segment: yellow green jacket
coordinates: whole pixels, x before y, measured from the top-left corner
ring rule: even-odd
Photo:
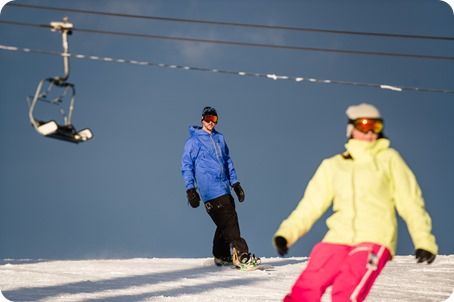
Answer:
[[[283,221],[274,237],[281,236],[287,240],[289,247],[310,230],[313,225],[332,204],[334,212],[326,221],[329,230],[323,239],[324,242],[353,245],[363,242],[371,242],[386,246],[395,255],[397,236],[397,225],[396,210],[406,223],[415,248],[422,248],[437,255],[438,247],[434,237],[431,232],[431,219],[424,206],[424,202],[420,188],[413,173],[396,150],[389,147],[390,143],[388,139],[383,138],[372,142],[368,142],[352,139],[345,145],[347,151],[343,154],[336,155],[323,161],[308,184],[303,197],[294,211]]]

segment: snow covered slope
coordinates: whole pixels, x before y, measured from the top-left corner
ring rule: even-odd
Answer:
[[[299,274],[306,264],[307,258],[264,258],[261,262],[274,265],[274,270],[245,272],[227,268],[216,268],[207,258],[187,259],[139,259],[105,260],[55,261],[45,260],[0,260],[0,289],[4,297],[11,301],[82,301],[101,302],[140,301],[157,301],[174,302],[199,301],[204,302],[281,301]],[[412,256],[398,256],[386,266],[384,271],[375,284],[367,301],[399,302],[406,301],[425,301],[442,302],[450,297],[454,288],[454,255],[438,256],[433,265],[417,264]],[[330,301],[329,292],[324,295],[323,301]],[[454,296],[449,301],[454,301]]]

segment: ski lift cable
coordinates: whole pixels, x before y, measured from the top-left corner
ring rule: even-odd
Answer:
[[[119,17],[140,19],[175,22],[192,23],[210,25],[230,26],[237,27],[253,28],[275,30],[299,31],[336,34],[352,35],[381,37],[402,38],[420,39],[441,40],[454,41],[454,37],[430,36],[416,35],[394,34],[348,31],[319,29],[282,26],[250,24],[226,22],[199,20],[163,17],[153,16],[137,15],[121,13],[104,12],[87,10],[51,7],[23,4],[13,3],[8,3],[7,6],[11,7],[35,9],[59,11],[75,13],[100,15],[105,16]]]
[[[186,70],[219,73],[241,76],[245,76],[258,77],[275,80],[288,80],[298,82],[306,82],[328,84],[346,85],[355,86],[370,87],[399,92],[406,91],[441,93],[445,93],[454,94],[454,90],[446,89],[438,89],[402,86],[397,86],[385,84],[376,84],[359,82],[319,79],[306,77],[281,75],[261,73],[237,71],[205,68],[198,67],[184,66],[173,64],[157,63],[148,61],[144,61],[125,59],[118,59],[107,57],[93,56],[89,55],[53,52],[49,51],[26,48],[22,48],[14,46],[0,45],[0,50],[12,51],[29,53],[42,54],[57,56],[65,56],[80,59],[108,62],[109,63],[122,63],[136,65]]]
[[[454,61],[454,57],[448,56],[423,55],[380,52],[362,51],[352,50],[330,49],[310,47],[306,47],[283,45],[264,44],[244,42],[198,39],[190,38],[155,35],[121,32],[76,28],[72,28],[73,31],[98,34],[144,38],[170,40],[184,42],[204,43],[215,44],[231,45],[247,47],[254,47],[267,48],[282,49],[300,51],[309,51],[333,53],[379,56],[394,57],[421,59],[446,60]],[[0,20],[0,24],[4,24],[22,26],[44,28],[49,28],[49,25],[43,25],[12,21],[4,21]]]

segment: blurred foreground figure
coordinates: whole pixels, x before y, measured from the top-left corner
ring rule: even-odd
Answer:
[[[302,301],[306,302],[319,301],[328,287],[332,286],[331,294],[333,302],[348,301],[364,301],[374,282],[386,264],[395,254],[397,233],[396,210],[406,223],[416,249],[416,258],[418,263],[423,262],[432,263],[435,259],[438,249],[435,238],[432,234],[431,218],[425,209],[421,190],[413,173],[396,150],[389,147],[390,141],[383,135],[384,123],[377,108],[367,103],[348,107],[346,113],[348,117],[346,151],[323,161],[308,184],[303,197],[294,211],[281,224],[273,238],[273,243],[279,254],[284,256],[295,242],[309,231],[312,226],[332,204],[334,213],[327,219],[328,231],[322,241],[314,246],[306,267],[297,280],[284,301]]]

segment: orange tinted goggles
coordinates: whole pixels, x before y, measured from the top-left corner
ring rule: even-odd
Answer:
[[[203,121],[208,122],[206,123],[212,122],[216,124],[218,120],[218,117],[216,116],[210,115],[206,115],[203,117]]]
[[[377,134],[378,134],[383,131],[384,125],[383,120],[381,119],[361,118],[353,120],[349,122],[352,123],[356,129],[364,133],[369,133],[367,132],[372,131]]]

